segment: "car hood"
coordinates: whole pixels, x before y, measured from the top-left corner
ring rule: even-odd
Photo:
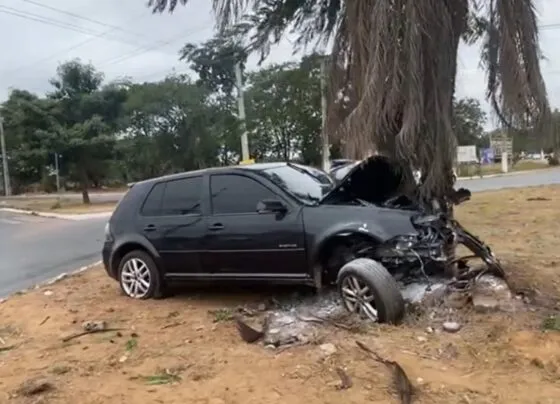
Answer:
[[[350,171],[321,199],[320,203],[328,203],[336,200],[338,195],[348,193],[368,202],[376,204],[381,204],[390,198],[395,196],[401,184],[402,177],[399,170],[387,157],[376,155],[363,160],[350,169]]]

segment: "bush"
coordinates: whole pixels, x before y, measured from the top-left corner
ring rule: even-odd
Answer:
[[[560,161],[559,158],[553,155],[552,155],[548,157],[548,164],[551,166],[556,166],[560,165]]]

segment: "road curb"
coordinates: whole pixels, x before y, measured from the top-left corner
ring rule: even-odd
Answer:
[[[98,218],[106,218],[110,217],[113,211],[100,212],[93,213],[75,214],[61,214],[20,209],[6,207],[2,207],[0,210],[1,211],[13,213],[52,218],[77,221],[93,219]]]
[[[48,280],[38,283],[31,287],[20,290],[12,293],[4,298],[0,298],[0,304],[4,303],[9,299],[17,295],[21,295],[31,291],[36,290],[42,287],[49,286],[53,285],[64,279],[77,275],[85,271],[93,268],[103,263],[99,260],[91,264],[86,265],[74,270],[67,272],[62,273]]]

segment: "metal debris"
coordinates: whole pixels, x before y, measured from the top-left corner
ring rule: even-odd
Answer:
[[[261,339],[264,335],[264,331],[259,331],[246,324],[239,316],[235,316],[235,320],[236,326],[241,337],[245,342],[249,343],[253,343]]]
[[[340,379],[341,383],[336,387],[340,390],[350,389],[353,385],[353,383],[351,379],[348,374],[343,369],[339,367],[338,366],[335,370]]]
[[[359,341],[355,341],[358,347],[368,353],[371,358],[387,366],[391,370],[395,389],[399,397],[401,404],[412,404],[412,397],[414,393],[414,388],[407,375],[401,366],[397,362],[388,360],[382,358],[375,352]]]

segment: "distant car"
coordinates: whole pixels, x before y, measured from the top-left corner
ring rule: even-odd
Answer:
[[[106,226],[102,255],[107,274],[120,283],[122,291],[131,298],[142,299],[162,297],[171,284],[188,284],[198,281],[255,282],[310,285],[319,288],[329,284],[337,284],[344,307],[379,322],[398,322],[404,314],[404,301],[394,277],[421,277],[433,270],[439,270],[448,259],[446,246],[454,241],[457,234],[450,225],[439,225],[440,216],[421,213],[416,203],[394,194],[400,179],[384,171],[380,160],[372,160],[337,184],[323,171],[294,163],[268,163],[206,169],[167,176],[136,183],[122,199]]]

